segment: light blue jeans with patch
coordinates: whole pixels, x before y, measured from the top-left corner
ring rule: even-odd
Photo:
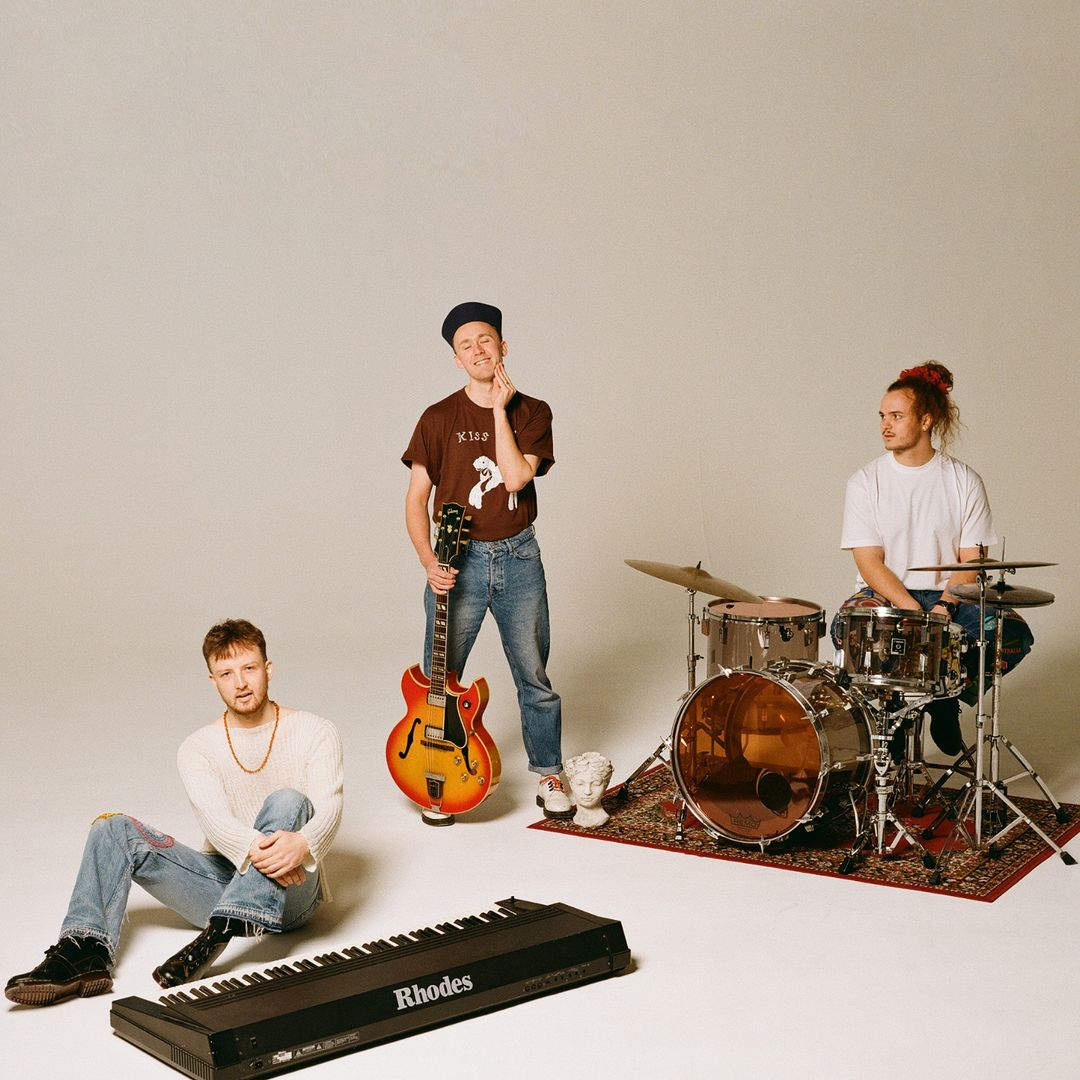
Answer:
[[[486,614],[492,611],[517,690],[523,740],[531,771],[541,775],[557,774],[561,769],[561,699],[553,689],[546,672],[550,646],[549,616],[545,574],[532,525],[515,536],[500,541],[470,541],[449,598],[449,624],[447,634],[447,667],[465,683],[462,672]],[[435,605],[435,595],[428,586],[425,590],[426,630],[423,670],[430,675]]]
[[[250,866],[241,875],[226,857],[197,851],[125,814],[98,818],[91,827],[60,936],[88,936],[104,943],[114,961],[132,881],[201,930],[212,916],[232,917],[272,932],[288,931],[304,924],[317,910],[320,895],[319,872],[308,872],[305,882],[285,888]],[[313,806],[303,793],[283,788],[268,795],[252,827],[268,836],[277,830],[296,831],[312,817]]]

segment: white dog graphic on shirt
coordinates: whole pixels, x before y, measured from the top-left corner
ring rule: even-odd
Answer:
[[[473,462],[474,467],[480,475],[480,479],[470,492],[469,497],[469,504],[477,509],[481,509],[484,494],[503,483],[503,477],[497,464],[486,456],[482,455]],[[517,508],[517,492],[510,492],[508,499],[508,508],[511,512]]]

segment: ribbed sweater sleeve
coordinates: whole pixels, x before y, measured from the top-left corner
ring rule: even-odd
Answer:
[[[176,758],[180,775],[197,820],[207,840],[205,850],[216,851],[230,860],[242,873],[248,869],[248,851],[260,833],[252,827],[266,797],[274,791],[289,787],[305,794],[314,806],[313,816],[300,830],[307,840],[312,856],[305,866],[311,871],[324,859],[340,824],[343,802],[343,763],[341,741],[332,723],[308,712],[283,710],[271,753],[263,769],[253,774],[242,771],[230,751],[221,719],[195,732],[181,745]],[[247,768],[256,769],[266,753],[273,726],[273,721],[248,730],[231,726],[229,730],[236,756]]]

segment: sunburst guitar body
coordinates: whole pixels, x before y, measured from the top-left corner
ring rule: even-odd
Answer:
[[[400,685],[407,708],[404,716],[391,732],[386,745],[386,761],[392,777],[402,792],[425,811],[451,816],[476,808],[499,784],[501,765],[497,747],[482,722],[489,695],[487,682],[482,676],[465,688],[446,666],[446,646],[449,609],[448,596],[436,596],[431,677],[426,676],[418,663],[405,671]],[[436,556],[444,567],[452,566],[467,546],[467,518],[461,505],[447,502],[441,509],[435,547]]]

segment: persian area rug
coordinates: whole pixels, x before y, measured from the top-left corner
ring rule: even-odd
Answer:
[[[808,833],[797,830],[763,852],[713,838],[688,811],[686,817],[683,842],[675,842],[674,802],[677,792],[672,774],[662,765],[636,779],[628,802],[619,804],[613,787],[605,796],[602,804],[611,817],[606,826],[585,830],[568,821],[542,819],[527,828],[713,858],[741,862],[989,902],[993,902],[1038,865],[1056,853],[1022,822],[1000,841],[1000,856],[995,858],[949,839],[955,823],[945,818],[929,840],[921,835],[938,815],[940,804],[932,804],[924,817],[911,817],[903,802],[895,810],[911,833],[922,841],[931,853],[938,856],[948,843],[952,847],[940,883],[931,884],[932,871],[924,867],[920,854],[902,841],[894,856],[877,855],[870,843],[868,852],[848,875],[838,871],[855,836],[850,812]],[[1059,823],[1051,803],[1041,800],[1013,797],[1013,801],[1060,847],[1080,832],[1080,805],[1063,804],[1069,820]],[[890,826],[886,833],[887,844],[894,834]]]

